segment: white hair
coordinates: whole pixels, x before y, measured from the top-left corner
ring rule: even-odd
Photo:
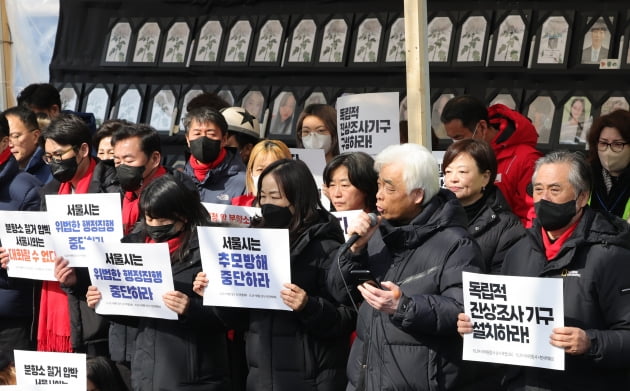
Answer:
[[[382,167],[392,164],[399,164],[403,167],[402,178],[408,194],[417,189],[423,189],[424,193],[423,205],[429,202],[439,191],[439,178],[438,163],[429,150],[420,145],[408,143],[409,144],[393,145],[389,146],[382,151],[376,156],[374,167],[377,172],[381,171]]]

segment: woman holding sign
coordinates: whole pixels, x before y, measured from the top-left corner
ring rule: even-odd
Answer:
[[[334,266],[332,260],[337,249],[344,240],[338,220],[322,207],[316,185],[308,168],[302,161],[284,159],[272,163],[262,172],[259,182],[258,202],[261,206],[262,216],[254,219],[251,226],[258,228],[286,228],[289,232],[292,282],[284,284],[285,289],[280,292],[282,299],[293,312],[255,309],[247,310],[216,309],[220,316],[228,323],[234,326],[247,328],[246,343],[248,367],[247,390],[344,390],[346,383],[345,369],[349,349],[348,338],[355,325],[356,315],[354,311],[335,302],[326,286],[326,276],[329,269]],[[200,273],[194,281],[193,290],[202,296],[208,282],[205,273]]]
[[[211,307],[203,307],[201,298],[194,294],[190,283],[201,269],[201,262],[196,227],[200,225],[212,225],[207,212],[200,202],[198,193],[187,188],[169,174],[153,180],[143,191],[140,200],[140,211],[142,218],[139,229],[123,238],[123,242],[140,243],[168,243],[175,290],[163,295],[164,304],[179,315],[178,321],[143,317],[130,317],[116,316],[116,322],[136,326],[138,331],[131,363],[131,376],[133,388],[137,390],[228,390],[228,361],[224,326],[213,314]],[[101,298],[101,294],[96,287],[90,286],[87,295],[88,305],[94,309]]]

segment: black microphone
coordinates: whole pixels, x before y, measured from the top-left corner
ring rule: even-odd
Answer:
[[[359,234],[355,233],[351,235],[351,237],[346,241],[347,242],[343,245],[346,249],[351,247],[361,236]],[[377,214],[372,212],[373,213],[368,213],[368,215],[370,219],[370,227],[374,227],[378,222],[378,218]]]

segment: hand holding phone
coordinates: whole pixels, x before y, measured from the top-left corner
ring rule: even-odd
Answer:
[[[370,270],[364,269],[356,269],[349,272],[355,279],[358,285],[365,283],[368,283],[380,289],[382,289],[379,282],[377,280],[372,274]]]

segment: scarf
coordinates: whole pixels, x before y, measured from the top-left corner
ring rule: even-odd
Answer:
[[[42,286],[41,299],[38,324],[37,351],[66,352],[73,352],[71,340],[71,331],[69,305],[67,294],[61,289],[59,281],[43,281]],[[94,170],[96,163],[95,159],[90,159],[90,164],[86,174],[78,181],[74,193],[81,194],[87,193],[92,179]],[[61,183],[57,194],[72,194],[72,186],[70,181]]]
[[[189,159],[190,164],[195,176],[199,182],[203,182],[206,177],[207,173],[212,169],[216,168],[226,158],[227,152],[225,148],[222,148],[216,160],[212,162],[206,164],[199,162],[191,155]]]
[[[168,246],[170,255],[172,256],[175,251],[180,247],[181,247],[182,241],[182,236],[181,234],[177,236],[168,240],[167,241]],[[155,241],[154,241],[149,235],[145,239],[145,243],[159,243]]]
[[[150,183],[153,180],[167,173],[167,171],[161,164],[148,178],[144,179],[140,189],[136,191],[126,191],[123,198],[122,207],[123,233],[126,235],[130,233],[135,225],[139,218],[139,195],[144,187]]]
[[[552,260],[557,256],[560,251],[562,247],[575,230],[580,220],[578,220],[568,229],[562,235],[552,242],[544,228],[541,227],[542,233],[543,244],[545,248],[546,257],[548,261]]]
[[[12,154],[10,148],[11,147],[7,147],[1,154],[0,152],[0,165],[2,165],[7,162]]]

